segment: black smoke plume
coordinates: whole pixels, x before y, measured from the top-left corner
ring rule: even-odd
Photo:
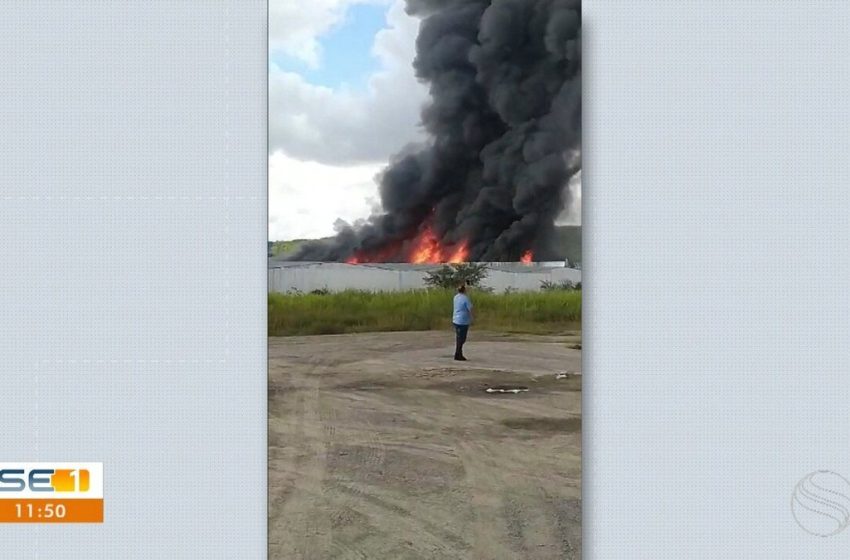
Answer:
[[[426,147],[397,156],[379,178],[382,212],[357,225],[341,227],[333,241],[308,243],[292,259],[297,260],[343,261],[355,255],[371,255],[371,260],[405,261],[409,243],[427,226],[443,243],[452,244],[467,241],[471,261],[515,261],[530,248],[539,260],[559,259],[564,256],[553,246],[554,222],[568,202],[567,180],[580,169],[581,119],[581,0],[407,0],[407,12],[422,18],[414,67],[418,78],[430,84],[430,103],[423,110],[421,118],[429,139]]]

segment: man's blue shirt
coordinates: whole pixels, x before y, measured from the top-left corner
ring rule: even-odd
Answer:
[[[453,305],[453,323],[459,325],[470,325],[470,312],[472,309],[472,304],[468,296],[461,293],[459,293],[454,296]]]

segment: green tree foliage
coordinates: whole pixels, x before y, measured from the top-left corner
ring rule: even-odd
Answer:
[[[562,291],[581,290],[580,283],[575,284],[569,280],[565,280],[558,282],[545,280],[541,282],[541,290],[545,292],[552,291]]]
[[[487,276],[487,269],[485,265],[476,263],[460,263],[462,264],[444,265],[439,270],[427,272],[424,281],[428,287],[448,289],[456,288],[462,284],[472,287],[481,288],[481,283]]]

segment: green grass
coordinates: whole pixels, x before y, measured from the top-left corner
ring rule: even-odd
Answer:
[[[302,245],[310,241],[314,241],[315,240],[301,239],[293,239],[295,240],[279,241],[273,242],[272,249],[272,256],[286,256],[294,254]],[[327,237],[316,240],[316,241],[331,240],[333,237]]]
[[[285,294],[273,293],[268,295],[268,332],[270,336],[281,336],[375,332],[436,330],[450,328],[453,291],[431,290],[377,293],[351,291],[328,294]],[[562,291],[501,294],[488,294],[472,290],[470,294],[475,308],[474,329],[501,332],[543,334],[554,334],[576,329],[581,320],[581,291]]]

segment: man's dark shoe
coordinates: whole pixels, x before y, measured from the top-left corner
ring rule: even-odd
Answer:
[[[454,359],[458,361],[468,361],[466,360],[468,359],[463,356],[455,356]]]

